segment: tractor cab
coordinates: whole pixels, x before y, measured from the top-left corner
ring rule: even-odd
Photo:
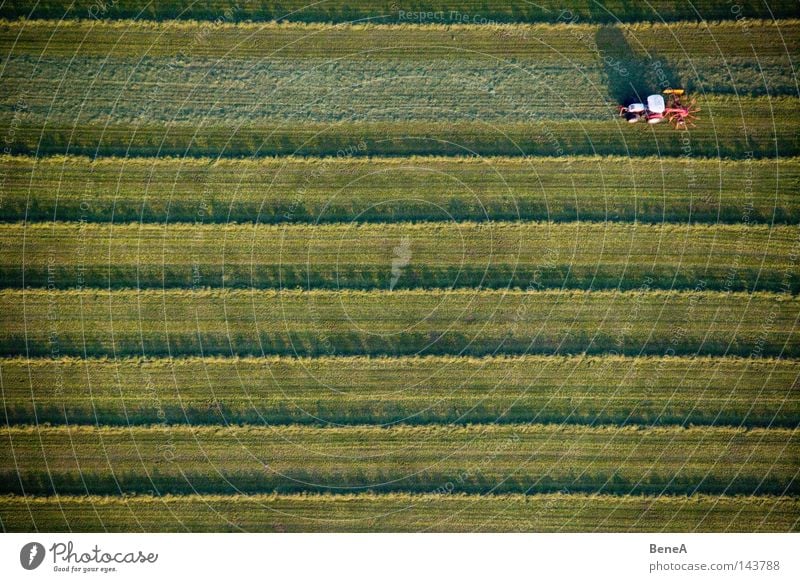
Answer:
[[[647,110],[646,119],[649,124],[655,124],[663,121],[666,108],[665,100],[661,94],[654,94],[647,97]]]

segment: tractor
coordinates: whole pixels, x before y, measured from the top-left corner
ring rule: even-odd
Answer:
[[[665,89],[662,94],[667,96],[667,101],[660,93],[647,96],[647,103],[633,103],[626,106],[619,106],[619,115],[631,124],[643,120],[650,124],[657,124],[666,119],[676,128],[684,129],[688,126],[694,127],[694,121],[699,118],[695,114],[701,110],[696,105],[696,100],[692,99],[685,103],[681,100],[685,93],[684,89]]]

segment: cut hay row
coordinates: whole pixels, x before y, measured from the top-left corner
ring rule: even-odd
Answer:
[[[405,289],[413,288],[624,289],[692,289],[702,281],[705,290],[798,292],[800,282],[784,275],[793,268],[791,256],[800,254],[800,230],[794,226],[778,227],[730,225],[648,225],[621,223],[447,223],[334,225],[177,225],[136,224],[119,225],[75,223],[0,224],[0,278],[2,287],[97,288],[224,288]]]
[[[44,0],[31,20],[19,18],[27,3],[1,8],[0,45],[0,249],[0,394],[7,426],[0,440],[0,530],[504,531],[605,530],[790,531],[798,529],[800,301],[797,277],[800,126],[794,56],[800,51],[800,19],[753,21],[764,9],[747,0],[725,21],[596,26],[600,8],[580,2],[523,9],[493,1],[473,4],[467,21],[401,17],[397,6],[371,24],[330,24],[373,15],[378,3],[325,2],[295,14],[295,20],[326,20],[326,24],[256,23],[294,5],[166,2],[147,7],[138,20],[117,20],[144,4],[136,0],[88,4]],[[687,131],[624,122],[615,108],[667,87],[685,87],[702,108],[700,124]],[[690,6],[667,0],[647,8],[671,19],[731,12],[731,3],[702,0]],[[643,7],[606,5],[634,22],[650,15]],[[535,21],[557,8],[556,24],[499,24],[491,20]],[[182,10],[207,22],[167,20]],[[779,0],[776,15],[793,8]]]
[[[417,1],[407,6],[388,0],[328,0],[311,4],[306,0],[283,0],[278,3],[264,0],[243,2],[239,0],[211,0],[200,3],[184,0],[152,2],[144,0],[118,0],[111,2],[99,2],[95,0],[22,0],[0,5],[0,17],[10,18],[141,19],[162,21],[176,19],[206,20],[216,22],[264,21],[321,22],[339,23],[366,20],[377,22],[457,24],[466,23],[489,26],[507,22],[597,22],[610,23],[640,21],[709,20],[768,18],[783,18],[796,16],[796,5],[790,0],[771,0],[768,4],[754,0],[740,0],[734,5],[724,0],[695,0],[690,3],[679,0],[652,0],[646,4],[607,0],[601,3],[582,0],[540,0],[534,3],[524,0],[431,0]]]
[[[690,157],[745,159],[795,157],[800,155],[800,124],[796,120],[797,100],[766,101],[742,98],[739,103],[718,101],[713,118],[689,132],[676,131],[668,127],[630,127],[609,109],[600,117],[588,121],[554,120],[487,124],[478,119],[429,122],[257,122],[234,126],[224,124],[223,119],[203,125],[186,122],[154,125],[124,122],[108,124],[89,121],[65,122],[56,120],[47,124],[35,116],[25,116],[31,122],[14,125],[13,113],[3,114],[0,120],[0,133],[14,136],[6,152],[23,155],[154,156],[201,157],[331,156],[545,156],[549,157],[611,155],[633,157],[679,157],[689,152]]]
[[[665,424],[699,425],[796,426],[800,407],[797,364],[793,361],[720,358],[530,357],[512,358],[368,358],[364,357],[282,358],[201,358],[142,360],[14,359],[0,360],[5,418],[11,425],[32,423],[125,425],[148,424],[313,424],[318,425],[470,423]]]
[[[111,497],[95,496],[22,497],[18,496],[0,496],[0,519],[8,532],[206,532],[625,532],[745,532],[797,532],[800,503],[796,497],[758,496],[626,496],[570,494],[512,495],[413,495],[394,493],[381,495],[212,495]]]
[[[628,292],[441,290],[413,291],[222,291],[210,290],[120,291],[84,290],[80,291],[10,290],[0,291],[0,353],[8,355],[43,356],[202,355],[380,355],[449,354],[453,355],[605,353],[675,355],[799,356],[798,297],[767,293],[742,294],[705,291],[701,282],[689,292],[663,292],[642,289]]]
[[[229,222],[292,223],[495,220],[610,221],[732,223],[800,223],[800,163],[798,159],[728,161],[681,158],[568,157],[564,158],[335,158],[190,159],[50,157],[43,158],[3,156],[0,165],[4,195],[0,219],[8,221],[159,222],[225,223]]]
[[[112,22],[97,20],[62,20],[0,21],[0,53],[13,56],[72,57],[76,47],[80,47],[80,55],[119,58],[163,57],[240,59],[244,58],[319,57],[332,60],[341,57],[371,60],[393,58],[421,61],[437,58],[461,59],[467,53],[507,58],[531,55],[541,61],[602,62],[598,49],[605,49],[603,32],[618,31],[624,45],[633,45],[633,52],[645,54],[648,49],[663,57],[700,59],[704,57],[727,58],[780,57],[787,58],[795,53],[800,43],[796,33],[800,19],[752,20],[747,23],[748,34],[743,34],[741,22],[686,22],[634,24],[615,27],[577,23],[540,24],[496,28],[492,26],[408,23],[397,25],[362,23],[340,26],[326,24],[162,22],[127,20]]]
[[[2,438],[6,443],[0,451],[0,492],[34,494],[206,493],[379,492],[546,493],[559,491],[625,494],[692,494],[696,493],[797,495],[800,487],[795,478],[800,436],[796,431],[780,429],[676,428],[563,427],[547,425],[466,426],[317,428],[311,427],[194,427],[162,425],[143,428],[47,427],[10,427]]]
[[[457,60],[441,58],[420,62],[412,58],[361,59],[347,57],[333,63],[328,59],[266,56],[241,60],[192,59],[191,66],[177,65],[166,57],[107,61],[100,57],[83,57],[74,61],[58,57],[14,56],[3,65],[0,87],[5,90],[1,104],[7,113],[23,95],[26,114],[37,119],[46,118],[49,123],[89,122],[107,119],[117,123],[223,122],[232,127],[272,120],[279,122],[337,122],[352,120],[379,122],[442,121],[500,123],[541,120],[613,120],[616,103],[630,91],[599,62],[543,61],[536,53],[509,60],[464,51]],[[618,57],[625,60],[626,78],[641,91],[659,91],[659,83],[647,78],[649,72],[667,67],[671,85],[680,85],[699,98],[705,122],[725,111],[726,99],[749,98],[745,103],[763,107],[763,95],[778,99],[799,96],[789,62],[776,56],[729,57],[721,68],[718,56],[687,60],[630,62],[630,53]]]

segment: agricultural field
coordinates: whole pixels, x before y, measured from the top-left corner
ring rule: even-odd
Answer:
[[[565,493],[529,495],[507,494],[483,496],[477,504],[474,496],[459,494],[414,495],[402,493],[379,494],[363,493],[334,495],[172,495],[32,497],[28,505],[18,504],[13,496],[0,496],[0,510],[9,531],[29,531],[37,527],[43,531],[62,531],[77,522],[90,531],[129,532],[169,531],[174,532],[244,532],[255,531],[278,532],[406,532],[655,532],[719,531],[752,532],[788,531],[794,528],[799,507],[796,498],[784,496],[725,496],[697,494],[690,496],[653,496]]]
[[[372,289],[444,288],[535,289],[560,288],[584,289],[635,288],[644,285],[654,289],[693,289],[701,280],[703,288],[727,291],[761,290],[798,292],[800,282],[785,278],[790,253],[797,240],[796,228],[734,225],[718,226],[640,225],[628,223],[462,223],[436,222],[413,224],[261,226],[217,225],[100,224],[44,223],[28,226],[0,225],[0,243],[6,251],[0,259],[0,274],[8,287],[97,288],[162,288],[169,287]],[[413,249],[415,260],[398,273],[387,269],[399,248]]]
[[[736,293],[705,291],[700,285],[689,291],[660,291],[644,288],[628,292],[609,291],[403,290],[394,291],[312,290],[100,290],[3,290],[0,294],[0,348],[5,354],[46,356],[55,353],[72,356],[213,355],[456,355],[605,353],[614,350],[626,355],[677,355],[800,356],[800,328],[796,327],[800,298],[786,293]]]
[[[800,99],[795,72],[800,36],[796,2],[717,1],[585,2],[322,1],[100,2],[6,2],[0,6],[0,390],[5,422],[0,448],[0,527],[3,531],[526,532],[787,532],[800,530]],[[627,124],[616,107],[675,86],[685,88],[701,110],[695,126]]]
[[[800,159],[789,158],[736,161],[700,158],[557,157],[454,157],[362,158],[350,156],[319,158],[170,159],[0,156],[0,168],[6,189],[0,211],[1,221],[65,221],[81,223],[314,223],[365,223],[528,220],[566,222],[581,220],[601,222],[767,224],[800,222]]]
[[[751,22],[746,36],[738,23],[657,25],[521,25],[523,34],[479,26],[358,25],[346,28],[319,25],[229,24],[69,21],[0,22],[0,52],[7,54],[0,86],[6,118],[0,132],[11,132],[11,123],[24,113],[25,122],[13,127],[14,138],[8,149],[15,153],[139,156],[366,155],[613,155],[748,158],[800,156],[800,124],[796,118],[798,94],[790,56],[800,50],[800,21],[786,20],[777,31],[774,21]],[[706,121],[689,134],[626,130],[624,121],[609,123],[619,102],[634,98],[654,87],[683,85],[696,92]],[[753,68],[753,53],[758,54],[758,73]],[[779,32],[785,43],[772,42]]]
[[[1,493],[55,494],[182,493],[260,492],[265,488],[280,493],[318,492],[343,493],[362,491],[427,493],[460,475],[455,493],[545,493],[568,489],[573,491],[624,494],[688,494],[692,493],[769,494],[798,494],[800,484],[793,482],[800,445],[800,434],[788,429],[676,428],[561,427],[526,424],[521,426],[411,427],[207,427],[17,427],[7,430],[13,445],[0,456],[3,466],[15,469],[2,472]]]

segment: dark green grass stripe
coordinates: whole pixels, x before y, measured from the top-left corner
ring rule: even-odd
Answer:
[[[793,17],[797,15],[796,6],[791,0],[773,0],[768,3],[750,0],[740,1],[734,6],[723,0],[696,0],[690,3],[679,0],[652,0],[647,3],[632,3],[615,0],[599,2],[543,0],[534,3],[523,0],[487,1],[471,0],[429,0],[406,3],[387,0],[361,0],[357,2],[334,0],[312,3],[302,0],[265,1],[215,0],[200,2],[177,0],[154,2],[143,0],[120,0],[105,2],[94,0],[23,0],[4,3],[0,9],[0,16],[5,18],[124,19],[130,18],[156,20],[186,19],[225,22],[276,20],[302,22],[347,22],[366,19],[379,22],[455,24],[464,23],[491,25],[496,22],[553,22],[572,21],[609,23],[638,21],[711,20]]]
[[[447,427],[443,426],[382,428],[368,427],[324,428],[300,427],[193,427],[163,425],[139,428],[41,427],[8,428],[0,454],[0,492],[42,494],[192,493],[329,492],[386,492],[543,493],[561,491],[626,494],[799,494],[796,461],[800,448],[797,431],[780,429],[668,428],[568,427],[529,425]]]
[[[0,360],[4,414],[10,424],[34,423],[127,425],[132,424],[283,424],[300,423],[317,425],[471,423],[655,424],[772,426],[795,427],[800,423],[800,394],[796,388],[800,374],[796,361],[723,358],[527,357],[515,358],[371,358],[359,357],[299,358],[201,358],[142,360],[14,359]]]

